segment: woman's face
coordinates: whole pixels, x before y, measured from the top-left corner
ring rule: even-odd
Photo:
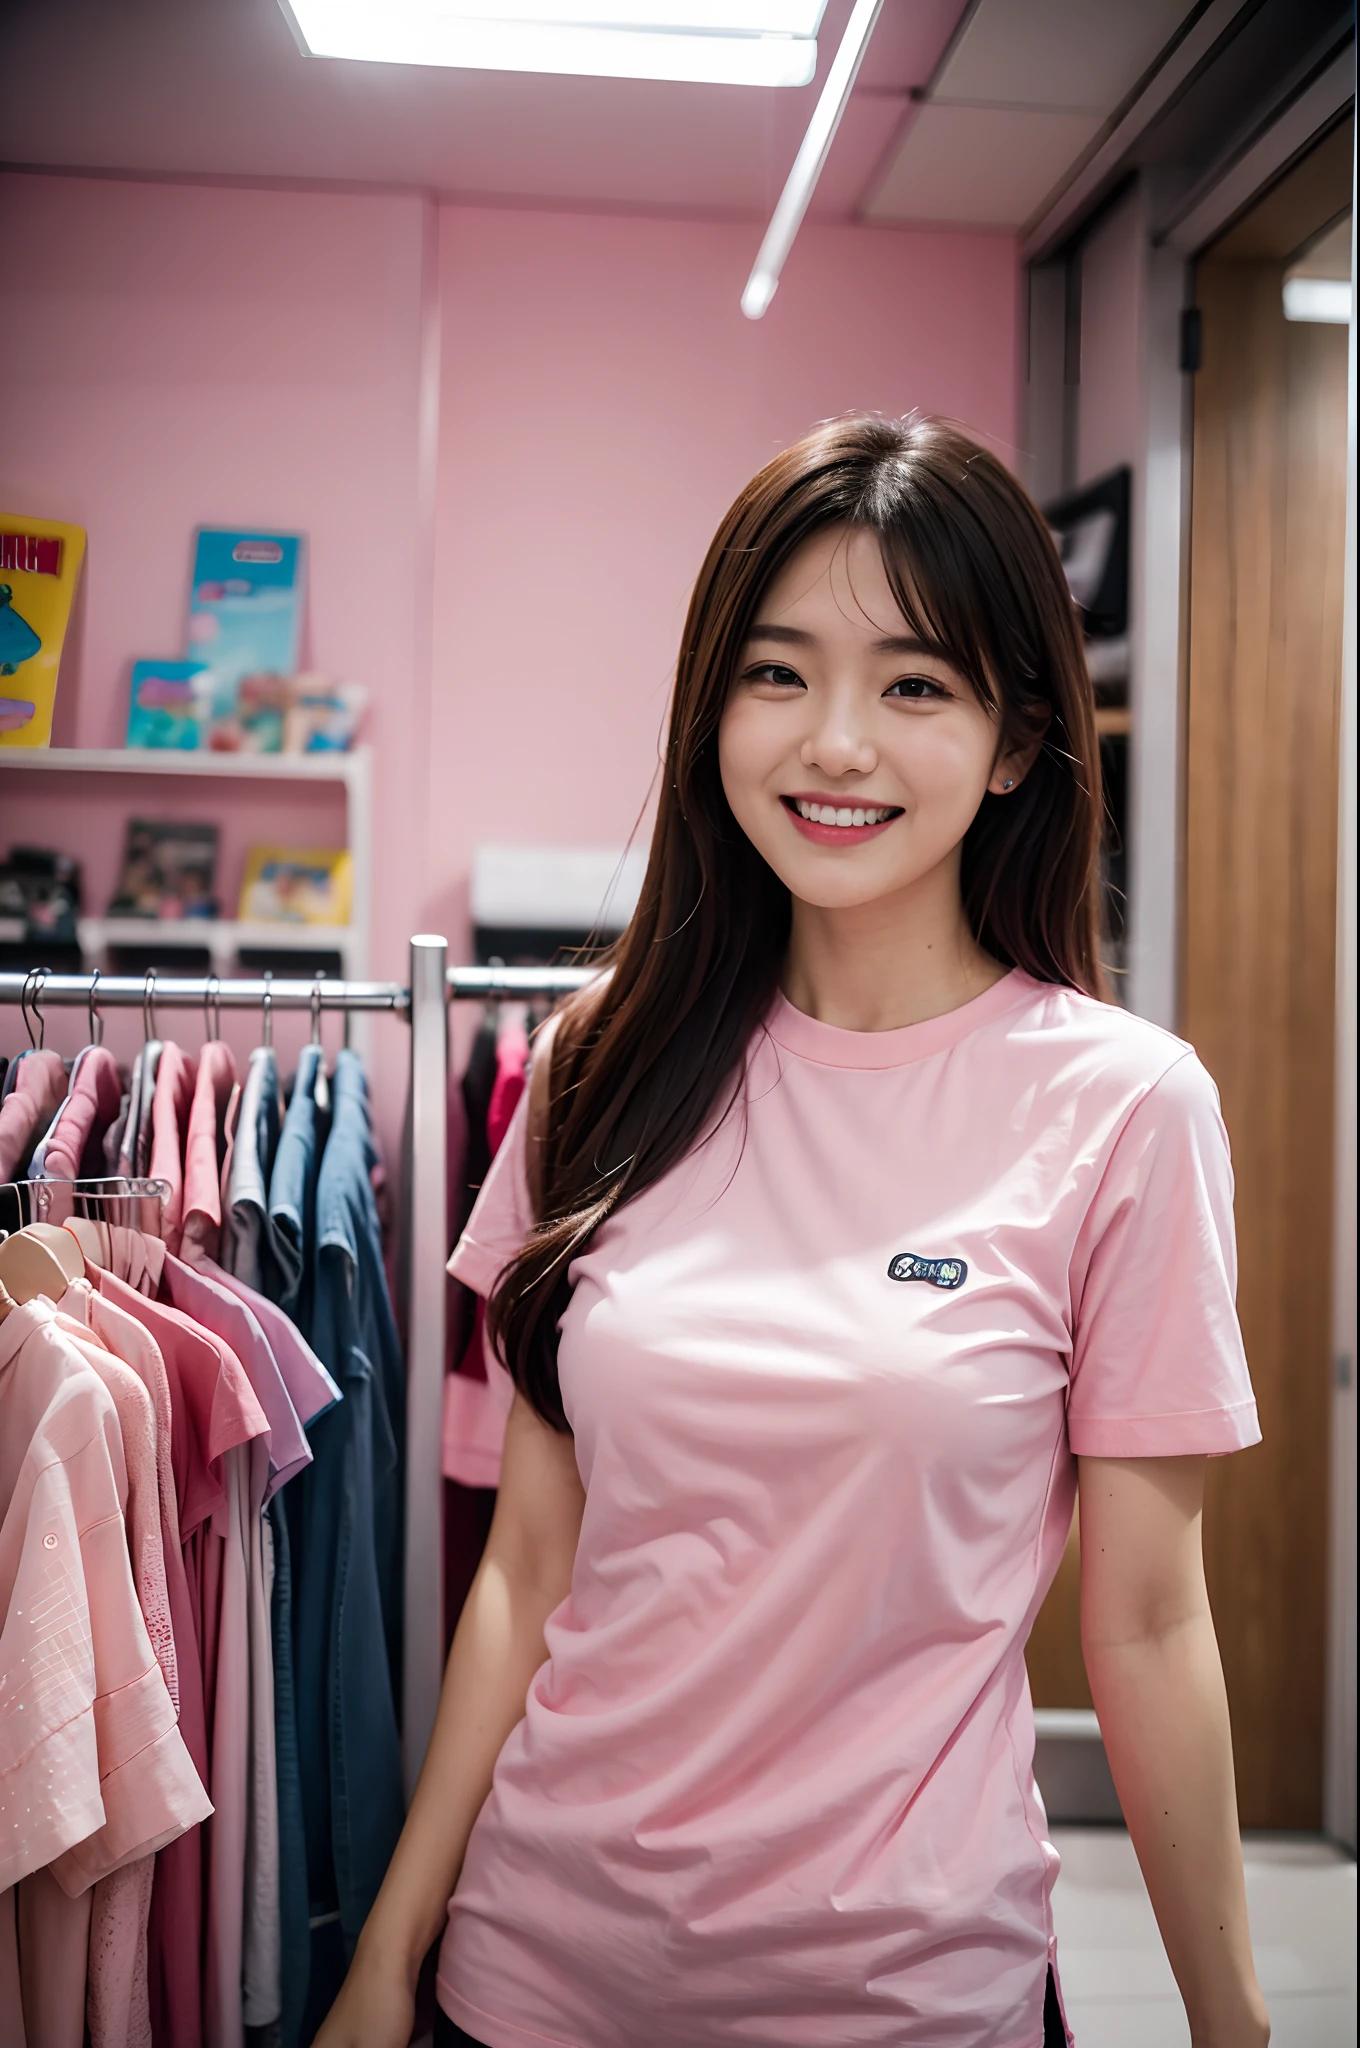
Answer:
[[[718,732],[722,784],[738,824],[796,899],[826,909],[850,908],[914,888],[951,863],[956,876],[960,847],[986,791],[1018,785],[1030,760],[1000,755],[999,723],[962,676],[939,656],[921,650],[893,597],[875,536],[861,529],[839,527],[812,538],[790,561],[768,590],[744,649]]]

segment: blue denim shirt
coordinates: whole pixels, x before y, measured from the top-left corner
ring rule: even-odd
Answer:
[[[321,1047],[309,1044],[300,1052],[292,1094],[279,1138],[269,1181],[268,1208],[268,1235],[272,1257],[270,1294],[305,1333],[312,1319],[316,1189],[320,1163],[323,1120],[318,1118],[316,1083],[323,1056]]]
[[[317,1177],[309,1341],[345,1396],[308,1428],[314,1464],[286,1489],[293,1608],[293,1669],[298,1761],[312,1924],[308,2010],[303,2024],[318,2023],[336,1992],[397,1840],[404,1816],[398,1721],[401,1650],[403,1367],[382,1260],[380,1230],[369,1173],[376,1161],[363,1067],[356,1053],[339,1053],[332,1088],[332,1121]]]

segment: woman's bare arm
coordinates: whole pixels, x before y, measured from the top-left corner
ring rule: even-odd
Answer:
[[[568,1592],[584,1502],[571,1439],[553,1432],[518,1395],[508,1421],[500,1488],[486,1551],[461,1614],[448,1663],[432,1738],[398,1845],[362,1934],[343,1990],[317,2038],[317,2048],[407,2048],[417,1979],[423,1957],[439,1933],[474,1822],[490,1788],[494,1763],[509,1733],[523,1716],[528,1685],[545,1657],[543,1623]]]
[[[1081,1626],[1086,1667],[1116,1787],[1197,2048],[1264,2048],[1270,2029],[1251,1954],[1226,1692],[1203,1572],[1201,1526],[1205,1459],[1186,1457],[1128,1460],[1080,1458]]]

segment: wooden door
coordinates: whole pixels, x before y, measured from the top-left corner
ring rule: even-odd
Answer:
[[[1203,362],[1195,381],[1191,540],[1182,1027],[1218,1083],[1235,1159],[1241,1317],[1264,1433],[1261,1446],[1211,1466],[1205,1554],[1232,1709],[1241,1817],[1246,1826],[1312,1829],[1321,1825],[1326,1595],[1338,734],[1344,540],[1347,333],[1343,327],[1286,322],[1281,304],[1285,252],[1349,202],[1349,148],[1344,189],[1311,205],[1323,217],[1279,228],[1279,192],[1197,267]]]

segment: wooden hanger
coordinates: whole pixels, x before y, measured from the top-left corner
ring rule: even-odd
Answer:
[[[91,1265],[111,1269],[112,1257],[108,1226],[97,1219],[85,1217],[71,1217],[62,1225],[62,1234],[71,1237],[84,1257],[84,1271]]]
[[[12,1305],[20,1305],[41,1296],[56,1302],[64,1295],[72,1281],[84,1276],[85,1267],[79,1244],[65,1231],[45,1223],[26,1226],[0,1243],[0,1284]]]

